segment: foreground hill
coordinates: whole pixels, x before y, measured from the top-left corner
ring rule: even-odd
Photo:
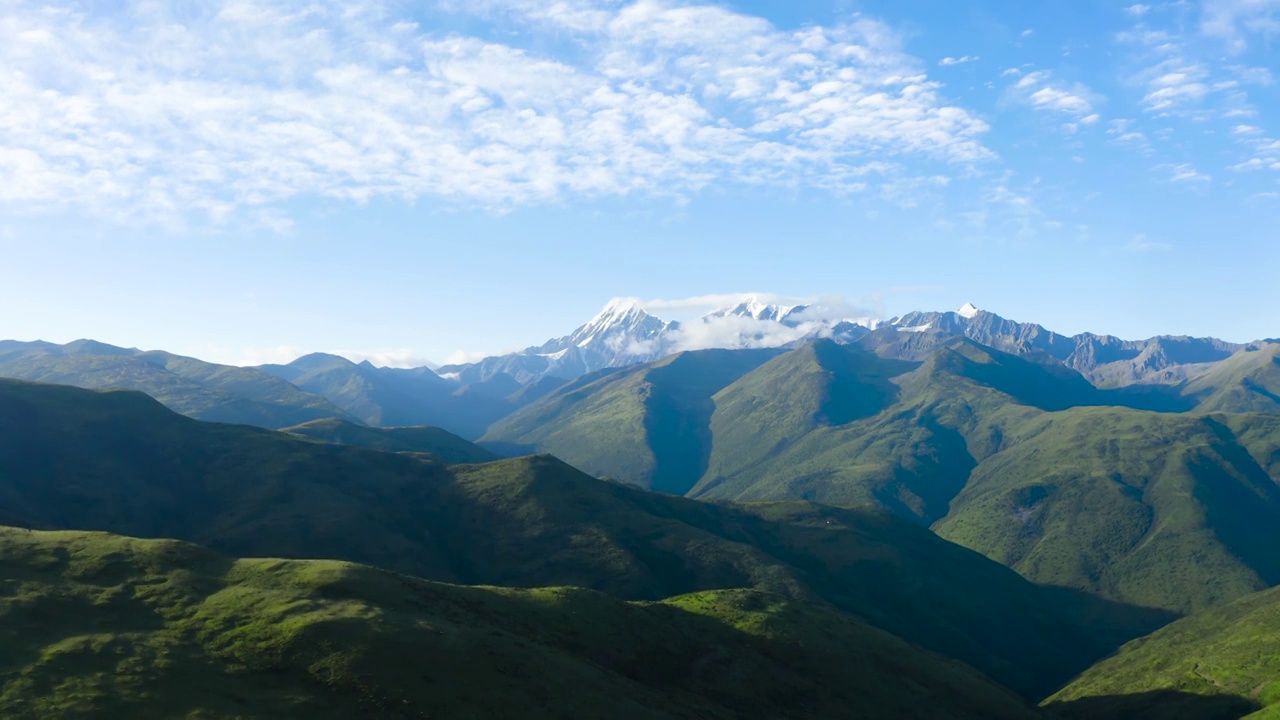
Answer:
[[[521,586],[571,585],[592,588],[625,599],[656,599],[702,590],[745,586],[842,610],[927,648],[965,661],[1028,696],[1043,695],[1121,642],[1157,627],[1165,618],[1092,605],[1068,594],[1043,591],[1004,567],[940,539],[925,529],[871,510],[844,510],[804,504],[712,505],[596,480],[548,456],[450,468],[420,457],[317,443],[254,428],[201,423],[173,414],[139,393],[95,393],[72,388],[2,381],[0,390],[0,522],[47,529],[71,528],[190,540],[233,555],[346,559],[446,582]]]
[[[1280,707],[1280,588],[1248,596],[1228,605],[1200,612],[1125,646],[1115,655],[1086,672],[1050,699],[1055,709],[1103,720],[1142,717],[1205,720],[1216,718],[1236,718],[1267,706],[1257,717],[1271,717]],[[1152,698],[1162,700],[1153,710],[1148,707]]]
[[[1012,694],[960,663],[931,654],[848,617],[745,590],[699,593],[656,603],[624,603],[594,592],[567,588],[524,590],[462,587],[422,581],[358,565],[329,561],[232,560],[182,542],[134,540],[92,532],[35,533],[0,528],[0,605],[5,653],[0,658],[0,714],[7,718],[350,718],[505,717],[542,718],[842,718],[856,716],[907,718],[1031,718],[1037,715]]]
[[[164,352],[121,348],[88,340],[65,344],[0,342],[0,377],[64,384],[91,389],[129,389],[145,392],[176,412],[205,421],[249,424],[269,428],[279,428],[327,417],[350,417],[322,397],[308,393],[281,379],[256,369],[219,365]]]
[[[498,459],[497,455],[440,428],[424,426],[414,427],[376,428],[358,425],[333,418],[309,422],[282,430],[295,436],[327,443],[348,445],[390,452],[403,452],[427,454],[447,464],[480,463]]]

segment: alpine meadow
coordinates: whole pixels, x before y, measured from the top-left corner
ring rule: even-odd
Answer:
[[[760,0],[208,0],[0,0],[0,719],[49,720],[1256,720],[1280,717],[1280,1]]]

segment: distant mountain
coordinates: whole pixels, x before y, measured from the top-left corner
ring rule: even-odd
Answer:
[[[1176,384],[1243,349],[1247,346],[1209,338],[1193,338],[1182,336],[1159,336],[1145,340],[1133,341],[1086,333],[1074,336],[1064,336],[1033,323],[1019,323],[967,304],[957,312],[913,312],[880,325],[865,344],[881,355],[909,359],[920,359],[939,343],[954,337],[962,336],[999,350],[1019,355],[1041,354],[1046,355],[1079,372],[1099,387],[1117,387],[1138,384]]]
[[[488,358],[475,363],[439,367],[439,374],[464,384],[478,382],[503,373],[527,384],[547,376],[571,380],[602,369],[624,367],[655,361],[688,350],[713,349],[755,349],[785,347],[814,338],[827,337],[850,343],[868,332],[865,320],[840,318],[817,307],[801,305],[787,306],[766,303],[749,296],[737,305],[718,310],[691,322],[663,321],[645,311],[635,300],[613,300],[597,315],[571,334],[513,354]]]
[[[65,387],[0,380],[0,523],[43,529],[73,528],[194,541],[230,554],[260,557],[340,558],[453,583],[520,586],[571,585],[592,588],[625,599],[658,599],[701,590],[752,588],[845,611],[918,645],[964,661],[1029,697],[1040,697],[1108,651],[1112,642],[1150,629],[1164,617],[1099,606],[1086,598],[1038,588],[1004,567],[938,538],[927,530],[878,512],[789,503],[742,506],[702,503],[593,479],[548,456],[449,467],[411,455],[306,441],[281,433],[240,426],[201,423],[171,413],[139,392],[96,393]],[[1084,612],[1103,614],[1082,625]]]
[[[428,368],[402,369],[376,367],[367,362],[355,363],[343,357],[316,352],[284,365],[263,365],[260,370],[285,380],[308,392],[325,398],[359,421],[372,426],[396,427],[425,425],[439,427],[467,438],[478,437],[493,422],[514,410],[518,406],[502,396],[518,392],[522,387],[508,376],[496,375],[469,386],[447,381]]]
[[[665,720],[885,717],[927,720],[1031,720],[1039,715],[1021,700],[969,667],[921,649],[848,616],[749,590],[710,591],[651,603],[627,603],[590,591],[568,588],[525,590],[444,585],[332,560],[233,560],[185,543],[79,532],[35,533],[0,528],[0,564],[7,582],[0,589],[0,617],[6,618],[5,653],[0,660],[0,714],[7,718],[63,717],[146,718],[491,718]]]
[[[164,352],[121,348],[89,340],[81,340],[63,345],[39,342],[25,343],[10,341],[0,343],[0,377],[64,384],[91,389],[123,388],[145,392],[175,411],[202,420],[279,428],[327,417],[351,417],[322,397],[304,391],[285,381],[257,369],[218,365]]]

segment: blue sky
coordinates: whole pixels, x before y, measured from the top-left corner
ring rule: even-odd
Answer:
[[[837,297],[863,314],[885,318],[915,309],[953,309],[965,302],[1067,333],[1088,330],[1134,338],[1173,332],[1241,340],[1280,335],[1280,64],[1280,0],[1214,0],[1157,3],[833,1],[695,3],[675,0],[436,0],[432,2],[38,2],[0,1],[0,337],[63,341],[84,337],[232,362],[277,361],[316,349],[400,364],[518,348],[569,332],[613,296],[641,297],[671,317],[703,310],[706,296],[760,291],[788,299]]]

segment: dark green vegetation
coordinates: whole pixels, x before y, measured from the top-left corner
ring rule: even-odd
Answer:
[[[1187,617],[1124,647],[1114,656],[1093,667],[1047,701],[1060,709],[1089,708],[1092,716],[1104,720],[1137,717],[1153,717],[1198,720],[1220,717],[1234,718],[1263,707],[1270,708],[1256,717],[1270,716],[1280,709],[1280,589],[1272,589]],[[1162,708],[1163,714],[1142,716],[1134,712],[1153,697],[1165,697],[1168,707]],[[1221,716],[1207,712],[1216,706],[1224,709]]]
[[[707,350],[682,353],[648,365],[588,375],[564,386],[537,403],[496,423],[481,441],[492,441],[502,447],[531,448],[573,460],[573,464],[589,474],[620,479],[662,492],[684,495],[698,480],[706,469],[711,446],[712,395],[780,352],[776,350]]]
[[[769,360],[714,393],[705,470],[689,496],[740,501],[803,499],[830,504],[876,506],[935,529],[940,534],[1010,566],[1034,581],[1092,592],[1122,602],[1186,613],[1280,583],[1280,459],[1280,414],[1266,411],[1280,371],[1277,343],[1244,349],[1188,382],[1168,386],[1100,389],[1034,346],[1023,357],[1000,352],[967,339],[926,332],[906,333],[888,328],[847,347],[823,340]],[[571,463],[583,463],[609,451],[611,476],[645,485],[652,481],[645,433],[621,432],[627,440],[611,439],[612,428],[639,425],[637,392],[617,392],[624,380],[608,378],[561,391],[576,396],[571,404],[548,396],[492,429],[487,439],[498,440],[521,418],[536,450],[552,449]],[[537,426],[594,433],[595,443],[574,444],[552,434],[538,440]],[[628,371],[626,378],[645,378],[642,369]]]
[[[846,616],[746,590],[698,593],[655,603],[626,603],[587,590],[471,588],[427,582],[358,565],[329,561],[232,560],[184,542],[139,540],[82,532],[35,533],[0,528],[0,714],[7,718],[430,718],[846,718],[852,716],[910,718],[1031,718],[1037,715],[1018,698],[962,664],[921,650]]]
[[[345,559],[448,582],[518,586],[574,585],[599,590],[623,599],[652,600],[709,589],[753,588],[847,612],[883,630],[971,665],[1032,698],[1044,695],[1108,650],[1165,620],[1038,588],[996,563],[938,538],[926,529],[875,511],[828,508],[801,503],[727,506],[697,502],[594,479],[548,456],[451,467],[416,456],[317,443],[254,428],[201,423],[173,414],[143,395],[130,392],[95,393],[71,388],[2,381],[0,390],[0,522],[39,528],[70,528],[190,540],[232,555]]]
[[[498,459],[497,455],[440,428],[423,426],[419,427],[375,428],[350,423],[333,418],[310,422],[283,430],[289,434],[308,439],[328,443],[354,446],[390,452],[423,453],[447,464],[482,463]]]
[[[63,345],[7,342],[0,344],[0,376],[35,381],[64,384],[91,389],[125,388],[145,392],[176,412],[205,421],[242,423],[272,428],[284,427],[326,417],[345,417],[343,412],[323,398],[303,391],[291,384],[258,369],[223,366],[158,351],[149,352],[120,348],[88,340],[83,340]]]

